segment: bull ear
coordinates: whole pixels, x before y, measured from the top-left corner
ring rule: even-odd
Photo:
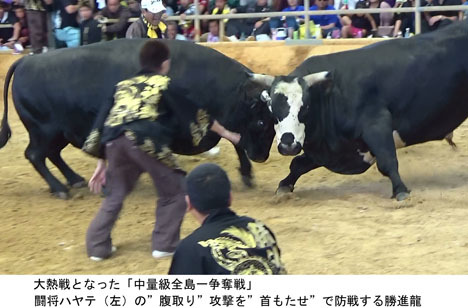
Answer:
[[[270,88],[274,80],[274,77],[269,75],[259,74],[250,74],[250,80],[251,80],[257,83],[264,85]]]
[[[329,80],[331,76],[330,72],[326,71],[322,71],[324,72],[320,72],[307,75],[303,77],[302,77],[306,83],[309,87],[317,83],[324,81]]]

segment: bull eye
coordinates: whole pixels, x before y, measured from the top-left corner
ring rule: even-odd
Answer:
[[[257,121],[257,126],[259,127],[263,127],[264,123],[262,120],[258,120],[260,121]]]

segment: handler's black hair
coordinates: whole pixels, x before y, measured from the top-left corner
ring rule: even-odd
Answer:
[[[193,169],[186,177],[186,190],[192,204],[200,213],[208,214],[213,210],[226,208],[230,206],[230,197],[231,185],[228,177],[225,171],[217,165],[212,163],[204,163]]]
[[[140,64],[142,69],[155,71],[160,68],[163,62],[169,59],[170,55],[169,49],[166,44],[159,40],[154,40],[152,39],[145,43],[142,48],[140,52]]]

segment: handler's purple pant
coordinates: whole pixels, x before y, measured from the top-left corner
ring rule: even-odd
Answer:
[[[106,149],[108,164],[106,179],[107,196],[97,214],[88,229],[86,238],[87,252],[89,256],[105,258],[110,256],[112,244],[111,239],[111,231],[122,207],[124,199],[132,190],[140,175],[144,172],[149,172],[158,194],[156,213],[156,221],[152,236],[152,249],[167,252],[173,252],[180,239],[180,228],[186,209],[183,185],[184,174],[168,167],[155,158],[150,156],[139,149],[126,137],[122,136],[108,143]]]

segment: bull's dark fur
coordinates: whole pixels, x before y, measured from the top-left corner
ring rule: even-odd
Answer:
[[[357,151],[370,152],[376,157],[378,170],[392,180],[393,195],[400,199],[407,198],[409,191],[400,179],[395,148],[391,132],[396,130],[407,146],[434,140],[442,140],[462,123],[468,117],[468,59],[464,53],[468,48],[468,22],[458,22],[440,30],[406,39],[399,39],[382,42],[360,49],[321,56],[311,57],[305,61],[288,76],[277,78],[273,85],[281,80],[290,80],[313,73],[324,71],[330,71],[328,82],[316,84],[309,88],[303,86],[304,104],[300,113],[301,120],[306,126],[306,136],[303,146],[304,154],[293,159],[290,167],[291,173],[280,182],[279,189],[292,191],[297,180],[302,174],[322,166],[338,173],[347,174],[361,173],[367,170],[370,166]],[[272,95],[273,111],[275,114],[275,99]]]
[[[46,158],[56,165],[66,178],[69,185],[76,186],[83,183],[83,178],[70,169],[60,156],[60,151],[69,143],[80,149],[90,131],[96,116],[102,105],[112,97],[115,83],[133,76],[140,70],[138,60],[139,50],[146,40],[142,39],[134,40],[118,40],[70,49],[53,51],[45,54],[26,57],[18,61],[10,68],[5,83],[4,100],[5,106],[0,135],[0,147],[4,146],[11,134],[7,121],[7,103],[8,86],[13,72],[15,76],[12,88],[13,98],[16,109],[30,136],[30,143],[25,151],[26,156],[49,185],[52,192],[66,198],[68,189],[53,176],[45,165]],[[228,129],[241,133],[242,138],[240,143],[236,148],[241,164],[241,173],[246,183],[251,182],[251,165],[245,153],[253,160],[261,162],[267,159],[274,134],[272,119],[266,106],[257,103],[263,88],[249,80],[250,70],[236,61],[227,57],[212,49],[187,42],[175,41],[167,41],[171,54],[171,83],[177,91],[167,90],[161,98],[177,116],[178,129],[172,148],[176,153],[188,155],[198,154],[207,151],[218,143],[220,137],[210,131],[198,146],[193,146],[188,121],[195,116],[186,114],[197,108],[186,108],[194,105],[207,109]]]

